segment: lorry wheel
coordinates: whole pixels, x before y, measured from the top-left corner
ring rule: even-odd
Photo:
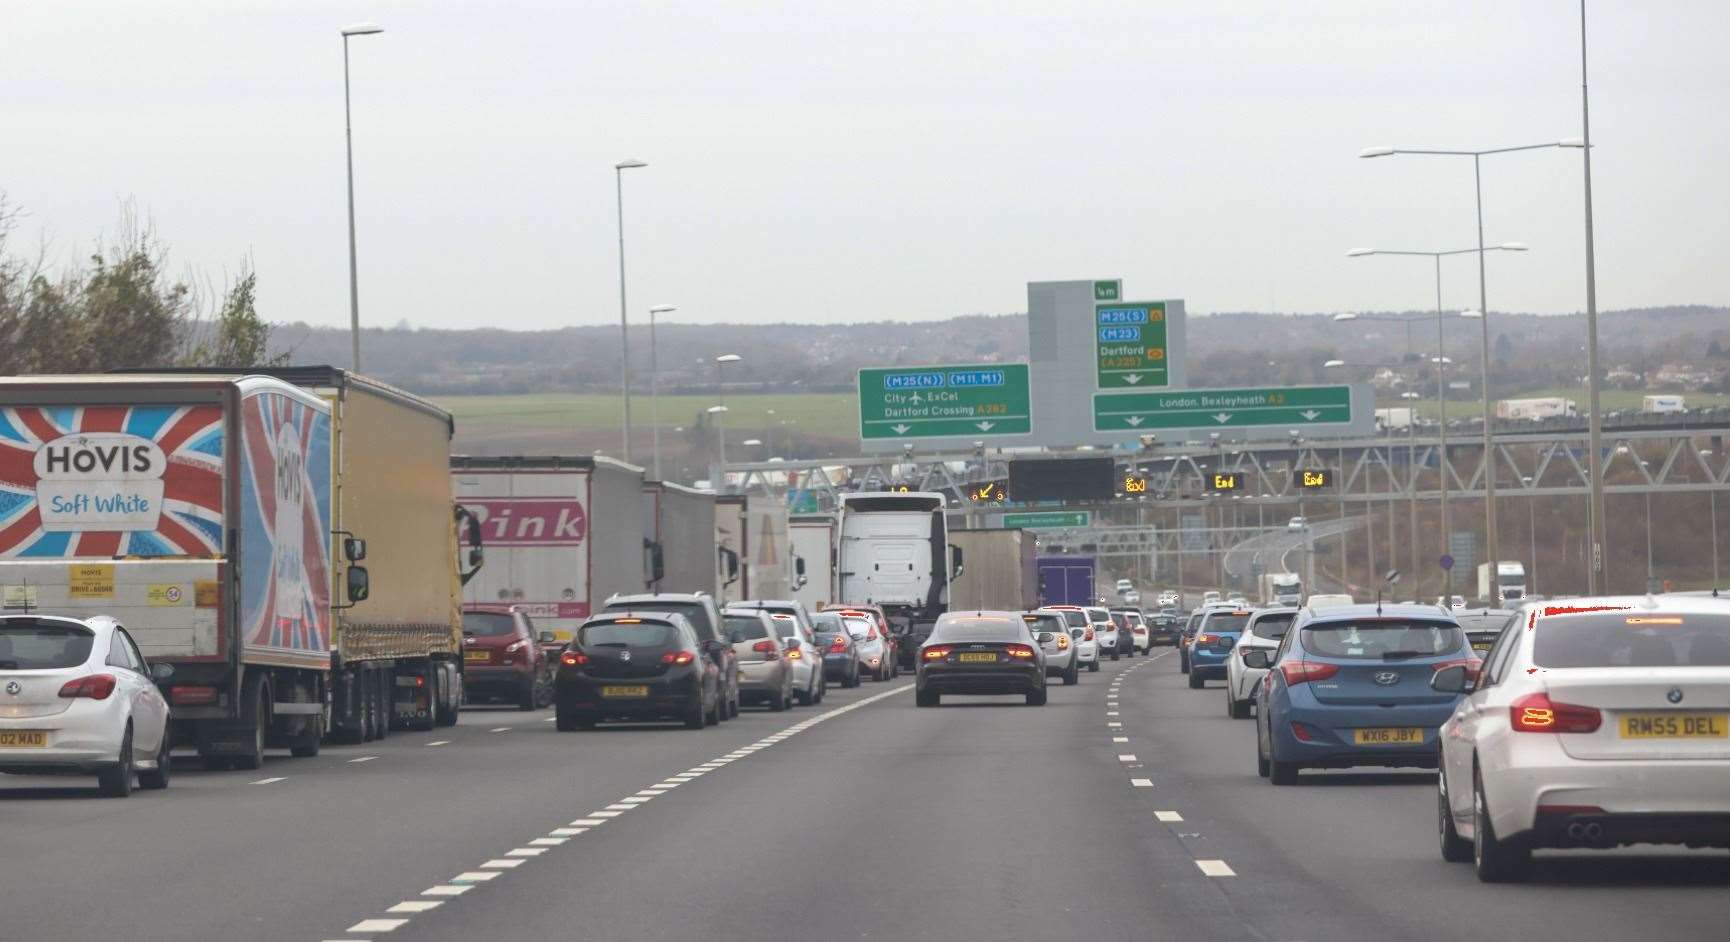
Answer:
[[[461,675],[453,669],[449,670],[439,670],[441,678],[439,689],[440,693],[437,709],[437,722],[439,726],[449,727],[457,725],[463,690]],[[549,702],[552,696],[549,689]]]
[[[257,770],[263,763],[267,724],[270,718],[268,701],[269,691],[262,674],[253,674],[247,678],[243,688],[244,705],[242,713],[243,726],[251,733],[251,739],[246,751],[233,757],[235,768],[243,770]]]

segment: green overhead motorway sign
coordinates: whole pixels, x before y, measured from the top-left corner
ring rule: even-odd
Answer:
[[[1031,512],[1007,513],[1003,515],[1002,528],[1042,529],[1084,528],[1091,525],[1091,511],[1049,511],[1047,512]]]
[[[1029,434],[1031,430],[1029,367],[1024,363],[861,369],[858,378],[861,440],[868,442],[950,437],[973,439]]]
[[[1094,430],[1098,432],[1137,432],[1166,429],[1225,429],[1249,426],[1285,426],[1297,428],[1351,424],[1353,420],[1352,393],[1350,385],[1253,389],[1194,389],[1164,392],[1095,394],[1093,398]]]
[[[1096,354],[1096,384],[1100,389],[1164,387],[1169,384],[1166,302],[1122,302],[1118,303],[1096,303],[1094,322]]]

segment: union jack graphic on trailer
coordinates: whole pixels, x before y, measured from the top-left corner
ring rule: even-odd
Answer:
[[[216,405],[72,406],[43,405],[0,408],[0,557],[32,558],[217,556],[223,552],[223,409]]]
[[[249,647],[328,657],[330,646],[330,549],[331,493],[330,418],[325,412],[282,393],[264,392],[245,396],[241,405],[240,546],[241,635]]]

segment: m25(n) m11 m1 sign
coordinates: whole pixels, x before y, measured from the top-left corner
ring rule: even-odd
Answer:
[[[915,654],[939,615],[949,610],[950,582],[962,575],[962,552],[948,545],[944,495],[935,493],[858,493],[841,495],[838,515],[836,554],[836,602],[843,604],[875,604],[882,608],[893,632],[900,636],[903,666],[913,667]]]

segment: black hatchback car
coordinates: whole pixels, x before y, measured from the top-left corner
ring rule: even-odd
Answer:
[[[1040,646],[1044,640],[1033,636],[1019,613],[992,611],[948,613],[941,615],[920,649],[916,677],[916,702],[919,707],[939,706],[942,694],[1025,695],[1028,706],[1043,706],[1047,699],[1044,656]]]
[[[724,696],[716,662],[705,655],[693,627],[680,615],[661,612],[610,612],[586,621],[561,653],[555,683],[556,727],[561,731],[592,729],[600,719],[680,719],[692,730],[719,723]]]

